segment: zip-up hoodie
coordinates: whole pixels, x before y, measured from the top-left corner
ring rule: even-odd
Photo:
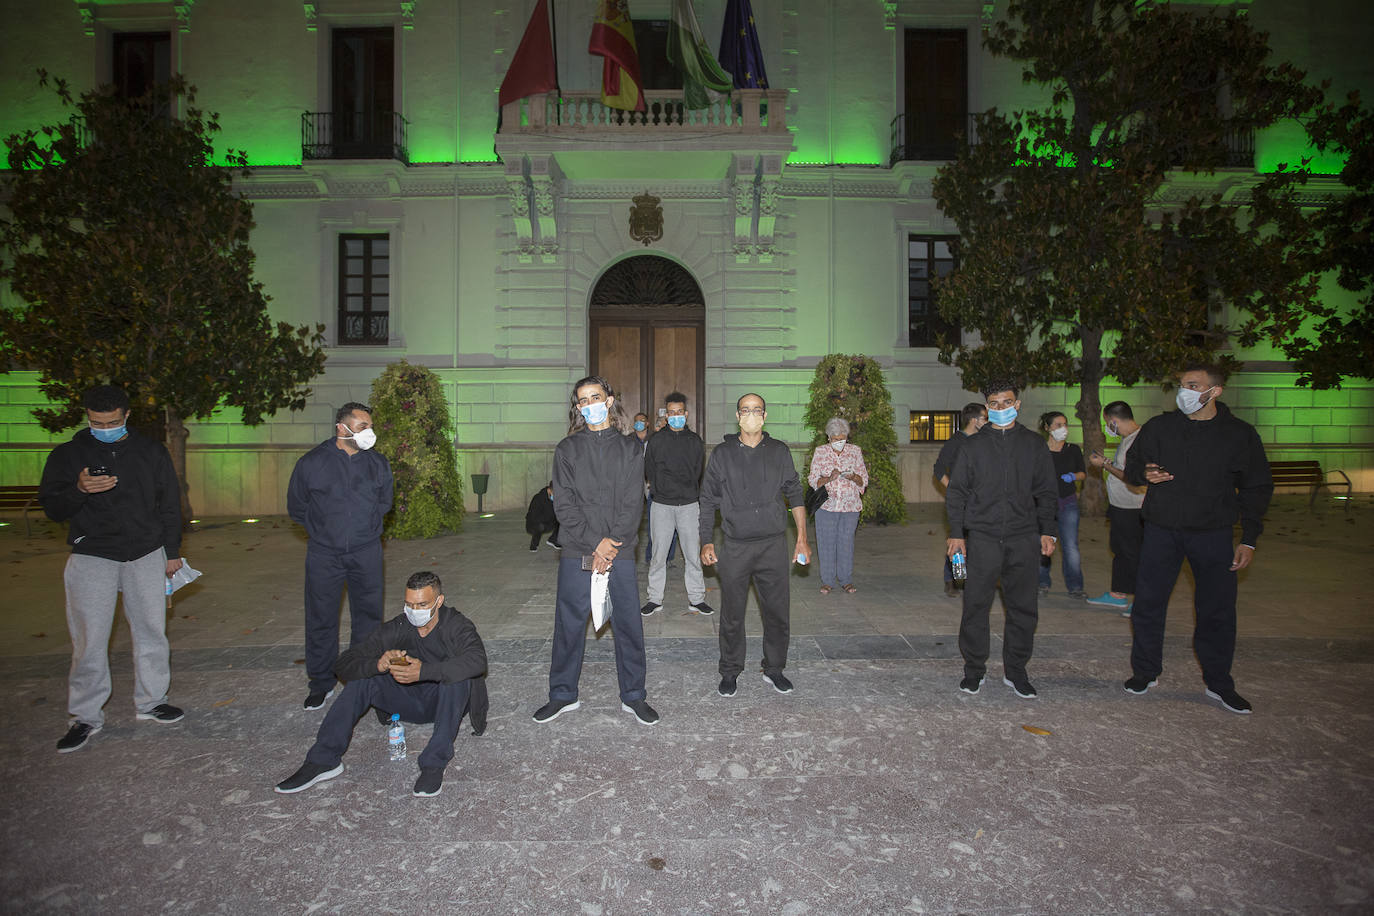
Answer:
[[[698,501],[705,455],[703,441],[694,431],[685,428],[679,431],[666,427],[649,438],[645,453],[645,472],[650,485],[653,501],[670,506],[690,505]]]
[[[74,553],[123,562],[137,559],[162,546],[169,560],[179,558],[181,534],[180,491],[169,453],[163,445],[130,429],[124,439],[108,445],[98,440],[85,428],[50,453],[40,483],[39,500],[47,516],[55,522],[68,522],[68,541]],[[82,468],[106,467],[119,480],[114,488],[100,493],[86,494],[75,487]]]
[[[419,682],[457,683],[480,675],[487,671],[487,658],[483,643],[471,621],[452,607],[443,605],[436,612],[439,616],[438,624],[425,636],[421,638],[417,628],[402,614],[388,620],[357,644],[339,656],[333,669],[336,676],[345,681],[358,680],[379,675],[377,661],[385,651],[395,649],[404,650],[408,656],[421,662]]]
[[[1224,403],[1217,401],[1217,415],[1210,420],[1194,420],[1176,409],[1153,418],[1142,426],[1127,455],[1125,474],[1128,481],[1136,486],[1148,484],[1144,477],[1146,463],[1157,464],[1175,479],[1148,487],[1141,512],[1145,520],[1169,529],[1206,530],[1232,527],[1239,517],[1242,528],[1241,543],[1254,547],[1263,528],[1262,519],[1274,491],[1272,477],[1260,437],[1253,426],[1236,417]]]
[[[988,424],[964,442],[955,459],[946,496],[947,512],[952,536],[958,538],[966,531],[997,539],[1029,534],[1057,536],[1057,484],[1051,455],[1040,436],[1018,422],[1004,430]]]
[[[720,510],[723,530],[727,538],[734,540],[760,540],[780,535],[787,530],[789,506],[803,505],[803,490],[788,447],[764,431],[762,441],[752,448],[743,444],[738,433],[725,435],[721,444],[712,451],[701,487],[699,528],[702,545],[711,543],[716,510]]]
[[[590,556],[604,537],[621,542],[620,551],[632,556],[644,503],[643,444],[634,435],[626,436],[613,426],[596,432],[584,426],[562,440],[555,448],[553,468],[554,508],[560,527],[559,539],[565,549],[565,554]]]
[[[305,528],[313,545],[333,552],[344,553],[378,541],[382,533],[384,516],[391,510],[393,496],[393,479],[387,458],[373,450],[360,451],[352,455],[337,447],[335,438],[329,438],[297,460],[288,485],[287,506],[290,517]]]

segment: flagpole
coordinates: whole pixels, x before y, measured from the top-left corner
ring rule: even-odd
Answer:
[[[556,122],[561,125],[562,106],[561,85],[558,76],[558,60],[557,49],[556,10],[557,0],[550,0],[549,7],[551,30],[551,41],[554,60],[554,67],[556,102]]]

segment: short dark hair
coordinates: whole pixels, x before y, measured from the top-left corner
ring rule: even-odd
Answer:
[[[1050,411],[1042,414],[1039,420],[1039,425],[1042,430],[1048,431],[1054,419],[1058,417],[1063,417],[1067,421],[1066,415],[1060,411]]]
[[[980,390],[985,399],[996,393],[1004,391],[1011,391],[1014,397],[1019,397],[1020,386],[1016,382],[1010,379],[1002,378],[995,378],[984,384]]]
[[[1217,364],[1204,362],[1194,362],[1186,365],[1181,369],[1179,374],[1196,371],[1205,373],[1212,386],[1224,387],[1228,378],[1227,372]]]
[[[1103,415],[1108,418],[1133,420],[1133,413],[1131,408],[1127,402],[1118,400],[1107,404],[1103,409]]]
[[[410,575],[406,582],[405,590],[420,590],[431,587],[434,589],[436,595],[442,594],[442,583],[440,577],[432,571],[418,571]]]
[[[115,410],[130,411],[130,400],[127,394],[122,388],[112,385],[102,385],[87,390],[83,396],[83,406],[88,410],[99,412],[106,412]]]
[[[766,400],[760,395],[754,392],[747,392],[738,398],[736,407],[738,412],[743,399],[751,396],[759,398],[766,413]]]
[[[668,394],[664,399],[665,406],[671,403],[681,403],[685,409],[689,403],[686,395],[678,391],[675,391]]]
[[[372,411],[368,405],[357,402],[347,402],[338,408],[335,415],[336,419],[336,424],[342,423],[356,411],[362,411],[371,415]]]
[[[963,407],[961,411],[961,427],[966,426],[974,420],[986,414],[987,410],[986,405],[982,403],[970,402]]]

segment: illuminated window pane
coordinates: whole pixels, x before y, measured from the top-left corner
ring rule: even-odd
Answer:
[[[910,430],[909,442],[936,442],[949,440],[958,426],[959,411],[912,410],[910,414],[909,424]]]

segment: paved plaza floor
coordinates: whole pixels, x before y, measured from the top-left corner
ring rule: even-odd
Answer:
[[[910,524],[859,530],[854,594],[820,595],[814,569],[792,576],[791,695],[778,695],[759,675],[758,613],[751,606],[749,667],[733,700],[716,695],[717,619],[687,612],[680,564],[670,572],[666,607],[646,621],[649,698],[664,718],[650,729],[619,709],[610,633],[588,639],[579,710],[539,726],[529,716],[546,698],[557,552],[529,552],[519,516],[469,517],[460,535],[386,545],[387,602],[398,613],[407,574],[432,568],[487,641],[492,705],[489,731],[476,739],[464,727],[440,797],[413,799],[414,759],[429,727],[410,728],[411,760],[387,760],[384,730],[370,715],[359,724],[341,776],[293,797],[271,789],[301,763],[322,715],[301,709],[303,535],[285,519],[204,519],[187,537],[183,553],[205,577],[176,596],[169,622],[173,701],[188,711],[177,725],[134,721],[127,627],[120,621],[112,644],[115,678],[105,728],[78,752],[59,756],[69,656],[61,575],[67,552],[57,525],[0,527],[0,683],[8,699],[0,711],[0,911],[32,913],[213,913],[852,914],[1374,913],[1374,635],[1374,503],[1367,494],[1347,513],[1336,503],[1309,513],[1304,497],[1276,500],[1252,568],[1242,575],[1236,681],[1256,713],[1234,716],[1207,699],[1190,646],[1192,588],[1185,572],[1171,604],[1164,676],[1146,697],[1127,696],[1130,621],[1065,597],[1057,563],[1054,594],[1043,602],[1031,674],[1041,698],[1025,702],[1002,685],[998,639],[982,693],[959,693],[958,604],[940,589],[941,507],[915,504]],[[1109,567],[1104,523],[1085,518],[1081,538],[1089,594],[1104,591]]]

